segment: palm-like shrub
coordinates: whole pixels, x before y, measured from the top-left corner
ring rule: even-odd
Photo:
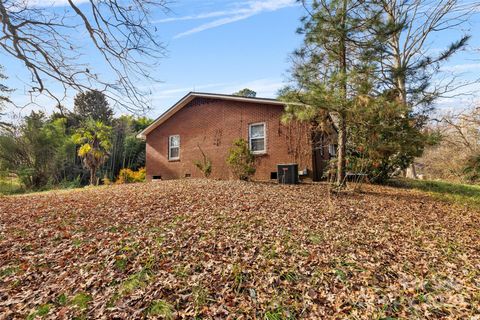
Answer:
[[[82,158],[84,166],[90,170],[90,185],[97,185],[97,179],[96,174],[98,169],[105,161],[108,158],[111,147],[111,142],[110,140],[112,129],[111,127],[101,122],[90,119],[85,122],[83,126],[79,128],[73,137],[74,142],[80,146],[78,150],[78,155]]]

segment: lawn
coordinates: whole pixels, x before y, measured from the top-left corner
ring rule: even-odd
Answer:
[[[4,176],[0,174],[0,196],[3,195],[22,193],[23,192],[23,188],[18,178]]]
[[[366,185],[361,193],[345,193],[329,197],[325,185],[284,186],[269,184],[206,180],[182,180],[16,196],[0,197],[0,318],[98,319],[137,319],[141,318],[186,319],[434,319],[442,318],[474,319],[480,315],[480,214],[473,209],[439,201],[420,191]]]
[[[412,188],[428,192],[433,196],[439,199],[457,203],[461,205],[469,205],[475,207],[480,208],[480,185],[472,185],[448,182],[444,181],[416,180],[410,179],[399,179],[392,181],[392,185],[406,188]]]

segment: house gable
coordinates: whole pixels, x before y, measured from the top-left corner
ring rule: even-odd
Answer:
[[[281,107],[285,107],[286,104],[283,102],[275,99],[257,98],[253,98],[229,95],[218,94],[204,93],[190,92],[170,108],[161,115],[149,126],[137,135],[137,138],[143,139],[155,129],[166,121],[176,113],[182,109],[195,99],[197,98],[208,99],[215,99],[227,101],[234,101],[246,103],[257,103],[280,106]]]

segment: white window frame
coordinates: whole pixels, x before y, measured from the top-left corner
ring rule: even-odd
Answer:
[[[170,135],[168,138],[168,160],[171,161],[179,160],[180,158],[180,148],[181,144],[180,135]],[[172,138],[175,138],[173,137],[178,137],[178,147],[172,147],[171,144]],[[177,157],[173,157],[171,156],[171,152],[172,148],[178,148],[178,155]]]
[[[256,123],[253,123],[249,124],[248,131],[248,135],[249,147],[253,155],[254,154],[266,154],[267,152],[267,127],[265,122],[260,122]],[[254,151],[252,149],[252,140],[253,140],[251,132],[251,128],[254,126],[258,126],[259,125],[263,125],[263,132],[264,146],[264,150],[260,150]],[[261,139],[259,138],[254,138],[257,139]]]

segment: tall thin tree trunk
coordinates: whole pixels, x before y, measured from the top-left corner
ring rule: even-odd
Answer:
[[[347,128],[345,116],[342,112],[340,115],[338,133],[338,141],[337,164],[337,173],[336,182],[338,186],[342,186],[345,180],[346,171],[345,173],[346,162],[346,158]]]
[[[406,57],[402,55],[402,51],[400,45],[401,29],[392,34],[389,41],[392,48],[393,58],[395,70],[394,77],[395,77],[394,81],[396,88],[398,97],[401,103],[406,106],[408,105],[406,82],[405,65],[404,65]],[[389,17],[389,21],[392,23],[398,23],[396,16],[394,12],[394,7],[391,7],[386,10]],[[413,162],[410,166],[413,178],[417,178],[415,166]],[[406,177],[407,173],[405,169],[403,172],[403,176]]]
[[[339,114],[339,121],[337,165],[337,173],[336,184],[341,187],[344,184],[346,172],[346,152],[347,132],[346,105],[342,105]],[[342,83],[341,87],[344,104],[346,104],[347,98],[347,83],[346,79],[347,71],[347,61],[346,57],[347,53],[346,42],[346,26],[347,4],[347,0],[343,0],[342,17],[342,34],[340,40],[340,50],[339,54],[340,70],[342,78]]]
[[[91,168],[90,171],[90,185],[96,185],[96,168]]]
[[[406,82],[405,75],[406,74],[402,73],[398,76],[397,82],[399,94],[401,100],[403,105],[407,106],[408,102],[407,99],[407,95]],[[418,178],[416,172],[415,164],[413,160],[410,166],[412,176],[413,180]]]

